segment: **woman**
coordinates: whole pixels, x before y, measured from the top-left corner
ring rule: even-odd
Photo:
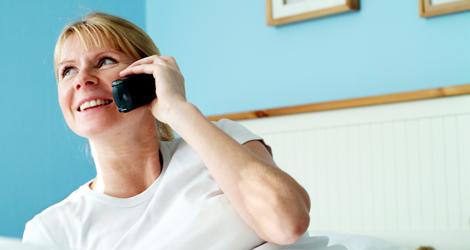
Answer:
[[[23,241],[74,249],[251,249],[267,241],[282,245],[295,242],[308,228],[310,203],[307,193],[296,181],[277,167],[262,139],[232,121],[223,120],[213,124],[192,104],[185,99],[184,79],[173,57],[160,56],[157,48],[147,34],[135,25],[121,18],[101,13],[91,13],[81,21],[66,26],[57,41],[54,60],[60,106],[66,122],[73,132],[88,139],[96,169],[96,178],[86,183],[65,199],[37,215],[26,225]],[[113,102],[111,84],[113,80],[132,74],[153,74],[157,97],[151,104],[126,113],[119,113]],[[180,135],[180,139],[172,139],[171,128]]]

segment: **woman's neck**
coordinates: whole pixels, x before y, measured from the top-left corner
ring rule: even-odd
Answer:
[[[161,169],[159,151],[159,140],[158,135],[154,127],[153,128],[141,129],[138,132],[133,134],[129,133],[111,137],[111,139],[90,140],[90,146],[96,167],[97,173],[96,179],[92,182],[91,187],[94,190],[112,196],[122,198],[128,198],[136,195],[147,189],[161,173]]]

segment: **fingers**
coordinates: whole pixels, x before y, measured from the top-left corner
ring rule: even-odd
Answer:
[[[153,74],[155,70],[153,65],[151,64],[141,64],[143,65],[130,66],[124,70],[119,73],[121,77],[132,74]]]
[[[180,69],[177,63],[175,58],[173,57],[164,57],[163,59],[165,60],[171,65],[179,71],[180,71]]]
[[[155,56],[148,56],[150,57],[146,57],[138,60],[129,65],[129,67],[143,64],[149,64],[153,63],[154,59]]]
[[[177,66],[176,63],[176,61],[174,57],[166,56],[160,56],[154,55],[152,56],[146,57],[138,60],[129,65],[129,67],[130,67],[143,64],[168,64],[173,66]]]
[[[143,64],[134,66],[125,69],[118,74],[122,77],[123,77],[127,75],[134,74],[148,74],[155,75],[156,72],[163,70],[166,68],[175,73],[181,77],[183,76],[179,70],[179,69],[166,65],[158,65],[158,66],[154,64]]]
[[[153,71],[150,71],[151,68],[147,67],[142,67],[140,66],[147,65],[160,65],[171,69],[181,74],[178,66],[174,57],[153,55],[153,56],[146,57],[136,61],[128,66],[127,68],[119,73],[121,77],[131,74],[138,74],[140,73],[153,74]]]

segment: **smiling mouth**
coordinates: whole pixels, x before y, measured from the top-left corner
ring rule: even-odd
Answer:
[[[112,100],[100,99],[94,99],[96,100],[92,100],[82,103],[77,109],[78,112],[86,111],[86,110],[103,106],[110,105],[108,104],[112,103]]]

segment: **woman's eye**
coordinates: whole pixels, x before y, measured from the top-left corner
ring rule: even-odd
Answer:
[[[100,67],[111,64],[115,64],[117,61],[114,59],[109,57],[105,57],[101,59],[98,64],[98,67]]]
[[[76,71],[74,67],[67,66],[69,67],[66,67],[63,69],[61,74],[62,78],[64,78],[69,75],[70,75]]]

